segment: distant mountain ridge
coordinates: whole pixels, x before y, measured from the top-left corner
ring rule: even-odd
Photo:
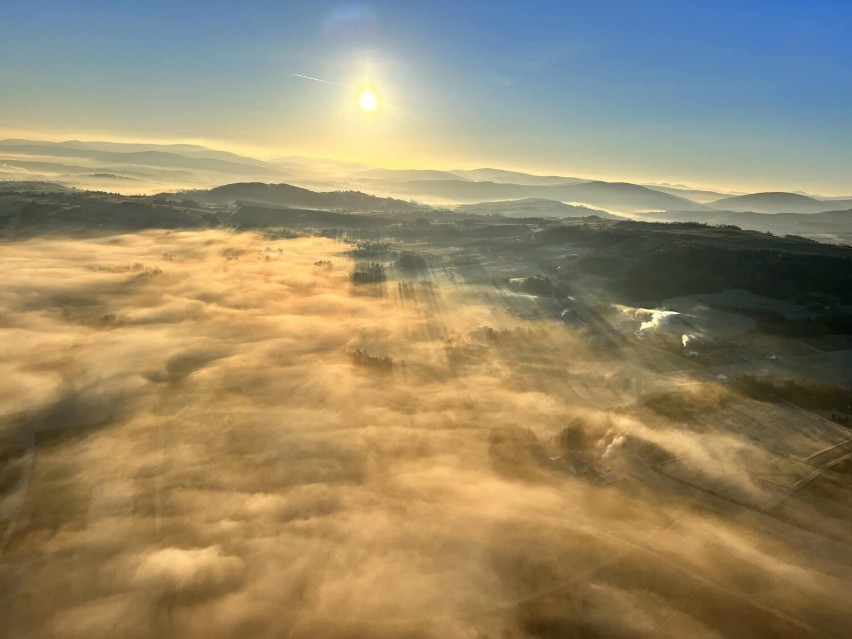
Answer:
[[[94,148],[84,148],[75,142],[50,144],[40,143],[19,143],[15,140],[2,140],[0,144],[0,152],[30,156],[34,155],[56,157],[83,158],[103,163],[107,165],[136,165],[183,169],[191,169],[239,175],[249,174],[275,176],[280,174],[280,169],[257,160],[236,161],[219,157],[192,156],[156,148],[130,151],[101,150]],[[97,143],[102,146],[111,143]],[[128,148],[134,145],[120,145]]]
[[[90,141],[70,140],[58,142],[21,139],[5,139],[0,141],[0,151],[16,147],[28,147],[42,155],[59,155],[55,153],[46,153],[46,151],[58,149],[71,149],[81,151],[97,151],[117,153],[131,153],[145,151],[155,151],[168,152],[196,158],[216,159],[243,164],[269,167],[271,163],[226,151],[217,150],[198,145],[188,144],[121,143],[117,142]]]
[[[835,199],[829,200],[819,200],[812,197],[794,193],[782,192],[764,192],[720,199],[708,204],[718,210],[727,210],[739,212],[774,213],[815,213],[852,208],[852,199],[842,200]]]
[[[446,171],[422,169],[393,169],[371,168],[357,172],[358,176],[373,179],[379,179],[395,181],[426,180],[458,180],[467,182],[471,180]]]
[[[630,212],[648,210],[704,210],[708,207],[690,200],[629,183],[615,183],[596,181],[573,184],[541,185],[537,186],[490,182],[464,182],[456,180],[419,180],[398,183],[396,187],[401,194],[465,203],[533,198],[540,198],[565,202],[578,202],[602,208]]]
[[[86,190],[103,190],[146,195],[164,191],[177,191],[229,183],[283,184],[319,189],[323,192],[361,192],[359,205],[369,208],[382,207],[393,201],[392,207],[414,206],[407,199],[454,205],[536,199],[601,208],[616,212],[635,213],[654,211],[724,211],[770,213],[814,213],[852,208],[852,198],[812,196],[794,192],[771,192],[732,196],[679,184],[640,184],[594,180],[558,175],[538,175],[489,167],[451,170],[377,168],[351,162],[295,156],[286,156],[267,161],[193,144],[161,144],[68,140],[59,142],[9,139],[0,141],[0,181],[51,182]],[[336,209],[335,199],[327,196],[315,203],[286,205]],[[254,189],[252,197],[281,197],[259,188]],[[337,201],[349,207],[353,196],[337,196]],[[282,202],[263,200],[278,206]]]
[[[680,197],[687,198],[702,204],[708,204],[714,201],[724,198],[731,197],[731,193],[720,192],[703,189],[691,189],[687,187],[672,187],[663,185],[651,184],[642,184],[641,186]]]
[[[504,183],[517,184],[529,186],[548,185],[571,184],[592,181],[587,179],[552,175],[548,176],[535,175],[521,172],[492,168],[481,168],[469,170],[451,170],[450,173],[470,181],[488,181],[498,183]]]

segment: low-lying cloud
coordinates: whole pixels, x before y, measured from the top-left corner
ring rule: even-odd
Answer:
[[[769,626],[776,636],[838,635],[848,617],[849,584],[816,558],[829,546],[815,542],[806,553],[752,510],[780,495],[777,485],[756,478],[754,471],[777,464],[776,474],[805,472],[791,461],[789,469],[742,433],[708,429],[707,421],[681,420],[642,404],[642,397],[674,384],[667,376],[644,370],[630,352],[600,353],[579,329],[500,314],[484,290],[461,286],[407,287],[404,297],[395,283],[354,286],[344,245],[321,238],[274,240],[259,235],[206,231],[20,241],[3,245],[4,286],[0,290],[0,451],[5,467],[0,508],[0,617],[9,637],[485,637],[740,636],[714,610],[735,607],[743,628]],[[607,487],[567,468],[590,455],[616,479]],[[560,444],[560,433],[572,419],[589,451]],[[719,485],[707,506],[694,482]],[[692,384],[696,394],[713,395],[716,383]],[[636,320],[660,324],[667,316],[654,313]],[[355,351],[391,362],[380,366]],[[744,512],[758,524],[736,521]]]

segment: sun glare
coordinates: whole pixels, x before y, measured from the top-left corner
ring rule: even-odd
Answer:
[[[366,90],[361,93],[358,99],[359,108],[366,112],[372,112],[378,107],[378,101],[376,95],[372,91]]]

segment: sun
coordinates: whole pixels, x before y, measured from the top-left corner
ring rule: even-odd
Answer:
[[[378,105],[378,100],[375,94],[371,90],[366,90],[361,92],[358,99],[358,104],[361,109],[366,112],[374,112]]]

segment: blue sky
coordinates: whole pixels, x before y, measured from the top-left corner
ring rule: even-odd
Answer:
[[[587,177],[668,182],[747,189],[803,189],[832,195],[852,192],[852,1],[587,2],[235,2],[7,2],[0,0],[0,134],[7,136],[174,141],[192,140],[265,156],[297,154],[365,161],[381,165],[451,168],[490,165]],[[352,92],[368,85],[380,96],[380,110],[368,115],[358,111]],[[322,84],[294,77],[298,72],[347,86]]]

